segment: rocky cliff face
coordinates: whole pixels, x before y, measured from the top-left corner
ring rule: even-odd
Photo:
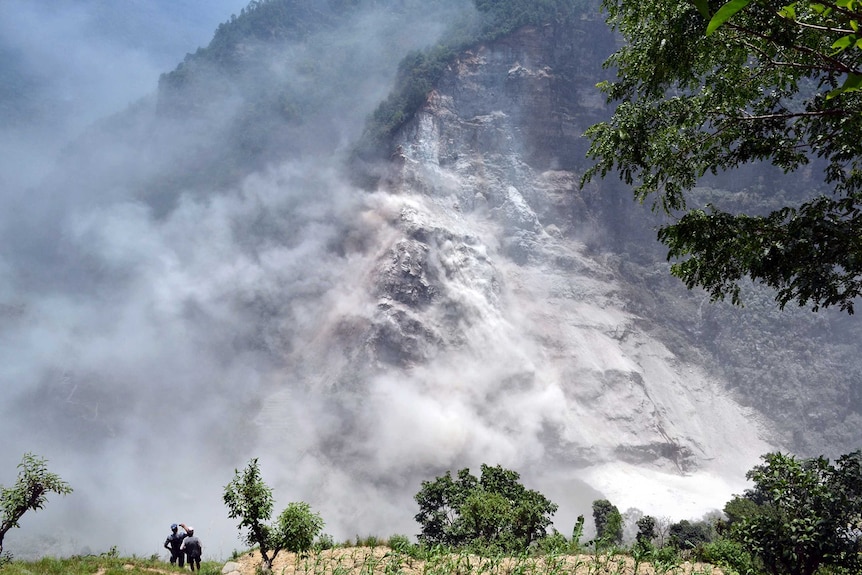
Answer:
[[[376,222],[358,251],[362,271],[349,277],[361,306],[328,317],[313,340],[330,345],[292,360],[301,364],[316,356],[327,360],[303,371],[316,374],[316,389],[338,389],[341,407],[353,415],[340,422],[339,435],[363,440],[334,448],[331,441],[319,453],[349,475],[362,475],[356,462],[376,459],[416,471],[418,475],[491,461],[519,469],[528,480],[553,490],[557,480],[570,492],[603,493],[620,506],[693,515],[723,504],[734,489],[740,489],[746,470],[774,445],[755,410],[742,406],[726,391],[727,382],[709,370],[704,351],[689,343],[670,350],[656,319],[633,311],[655,294],[640,294],[621,276],[618,244],[639,239],[654,243],[642,212],[637,220],[625,191],[577,188],[586,145],[581,133],[606,112],[594,86],[603,56],[612,50],[612,38],[595,23],[586,21],[575,27],[529,27],[499,42],[464,53],[448,71],[418,115],[401,133],[384,182],[365,199],[361,220]],[[278,393],[264,420],[267,426],[277,426],[292,391]],[[409,449],[378,450],[393,436],[408,438]],[[356,400],[349,409],[343,405],[345,392]]]

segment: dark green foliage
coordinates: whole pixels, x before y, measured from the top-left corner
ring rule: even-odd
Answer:
[[[18,465],[18,475],[15,484],[10,487],[0,486],[0,557],[2,554],[4,537],[10,529],[20,527],[19,522],[23,515],[28,511],[37,511],[43,508],[47,501],[48,494],[53,493],[61,495],[67,495],[73,491],[70,485],[55,474],[48,471],[46,460],[31,453],[26,453]]]
[[[862,540],[858,536],[862,523],[862,452],[857,451],[841,457],[832,465],[826,458],[799,459],[779,453],[771,453],[763,456],[764,463],[752,469],[747,476],[756,486],[743,495],[752,505],[735,500],[729,511],[730,522],[729,537],[740,544],[756,558],[766,571],[774,575],[812,575],[822,566],[848,570],[856,574],[862,570]]]
[[[331,549],[336,546],[333,536],[325,533],[321,533],[318,537],[313,546],[313,550],[320,551]]]
[[[606,62],[618,72],[618,81],[601,84],[610,101],[620,102],[612,119],[588,129],[595,166],[586,174],[585,180],[613,172],[634,188],[636,198],[668,212],[675,219],[658,233],[674,263],[671,271],[690,287],[703,286],[713,298],[740,302],[740,281],[746,276],[775,290],[780,308],[791,302],[818,308],[835,306],[852,314],[854,298],[862,292],[862,138],[862,90],[834,92],[845,79],[862,74],[862,48],[838,49],[832,44],[862,17],[858,3],[843,3],[843,8],[825,10],[822,3],[805,0],[789,4],[795,16],[777,13],[790,3],[754,1],[711,35],[705,34],[708,21],[689,0],[604,0],[609,22],[628,42]],[[704,177],[768,162],[784,172],[796,172],[808,188],[805,195],[764,215],[744,215],[720,205],[690,206],[691,190]],[[723,2],[702,2],[713,14]]]
[[[727,518],[726,522],[722,525],[722,531],[726,533],[726,529],[745,519],[753,517],[760,512],[760,507],[765,501],[758,493],[751,491],[744,497],[736,496],[724,506],[724,512]]]
[[[667,567],[679,564],[681,561],[678,551],[675,547],[668,545],[657,549],[654,549],[648,552],[649,561],[654,565],[664,567],[664,569],[660,569],[660,571],[669,571]]]
[[[449,472],[431,481],[424,481],[415,498],[421,511],[414,517],[421,527],[420,542],[426,546],[443,545],[456,548],[469,546],[477,551],[494,550],[523,551],[534,541],[544,538],[557,506],[538,492],[526,489],[520,482],[519,473],[497,466],[493,467],[483,464],[478,479],[466,468],[459,471],[454,480]]]
[[[538,541],[538,550],[540,554],[549,555],[564,555],[573,552],[577,552],[577,548],[573,542],[569,542],[564,535],[555,530],[552,533]]]
[[[605,499],[593,501],[592,506],[593,516],[596,528],[596,539],[597,545],[607,545],[618,544],[622,542],[623,531],[622,524],[622,516],[617,507]]]
[[[646,548],[650,546],[652,541],[657,535],[656,526],[656,520],[651,516],[645,515],[636,521],[638,532],[636,536],[636,545],[642,548]]]
[[[715,540],[704,544],[697,550],[696,557],[698,561],[714,565],[725,568],[729,568],[741,575],[753,574],[757,572],[755,561],[743,546],[739,543],[723,537],[720,537]]]
[[[372,114],[367,124],[363,139],[357,148],[357,155],[365,159],[370,159],[389,149],[388,142],[395,133],[408,121],[424,102],[427,95],[439,79],[456,53],[450,46],[439,45],[424,52],[414,52],[406,56],[400,63],[394,89]]]
[[[739,281],[747,276],[777,290],[776,300],[781,308],[793,301],[801,305],[811,305],[814,312],[821,307],[836,306],[853,313],[853,300],[862,291],[862,218],[856,205],[858,197],[839,199],[820,196],[798,207],[784,207],[766,216],[735,215],[710,207],[706,210],[690,210],[675,225],[665,227],[658,232],[658,239],[667,245],[669,259],[683,259],[673,267],[673,273],[682,278],[688,287],[704,286],[715,301],[730,295],[732,303],[741,303]],[[698,256],[684,259],[690,253]]]
[[[670,541],[672,545],[681,550],[695,549],[712,540],[713,536],[713,531],[712,527],[709,523],[701,521],[693,522],[686,520],[682,520],[669,526],[669,531]]]
[[[406,535],[396,534],[389,537],[387,544],[394,552],[412,556],[416,555],[416,545],[412,543]]]

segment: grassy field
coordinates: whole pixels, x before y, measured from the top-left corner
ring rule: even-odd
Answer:
[[[482,557],[465,553],[438,553],[424,559],[418,559],[383,546],[373,547],[342,547],[311,553],[304,557],[284,552],[278,555],[273,566],[273,574],[278,575],[729,575],[717,567],[689,562],[661,565],[643,563],[636,565],[631,555],[613,554],[548,555],[542,557]],[[36,561],[14,561],[0,567],[0,575],[142,575],[188,573],[188,567],[182,570],[158,559],[126,558],[106,554],[99,556],[91,556],[60,559],[46,558]],[[232,560],[241,575],[257,575],[261,564],[259,552],[253,551]],[[224,563],[208,561],[202,564],[201,575],[221,575]]]
[[[0,574],[5,575],[152,575],[156,574],[173,575],[178,573],[189,572],[188,568],[182,570],[158,559],[146,559],[134,557],[128,558],[106,555],[65,558],[44,558],[37,561],[14,561],[0,566]],[[202,562],[200,575],[221,575],[224,562]]]

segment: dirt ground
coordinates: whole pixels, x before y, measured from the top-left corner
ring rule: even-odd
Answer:
[[[705,564],[687,562],[680,565],[657,570],[651,565],[641,564],[635,574],[634,560],[627,556],[609,556],[581,555],[561,556],[551,560],[514,558],[501,560],[490,559],[467,555],[456,555],[436,557],[429,561],[421,561],[393,552],[387,547],[369,548],[341,548],[325,551],[302,558],[293,553],[280,552],[273,563],[273,575],[726,575],[720,568]],[[242,575],[255,575],[261,560],[259,552],[255,551],[236,560]]]

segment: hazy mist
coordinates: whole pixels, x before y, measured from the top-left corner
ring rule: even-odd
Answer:
[[[576,367],[632,369],[610,336],[583,342],[549,370],[539,361],[542,330],[556,327],[530,299],[544,289],[599,291],[598,283],[524,274],[521,294],[500,287],[490,245],[459,252],[444,240],[428,255],[436,268],[453,270],[452,297],[475,317],[438,318],[463,325],[481,354],[454,351],[406,374],[397,372],[349,382],[353,358],[363,351],[333,346],[368,324],[378,308],[373,287],[400,219],[423,213],[422,196],[359,190],[341,172],[342,161],[361,132],[366,117],[388,93],[402,55],[435,42],[453,19],[466,17],[470,1],[399,2],[400,10],[373,7],[334,27],[277,47],[248,45],[255,58],[242,82],[229,84],[216,74],[198,95],[199,115],[160,115],[157,80],[211,38],[215,28],[246,4],[238,1],[78,2],[72,4],[9,0],[0,3],[0,70],[21,89],[0,91],[0,379],[0,484],[14,482],[14,466],[27,450],[42,456],[76,491],[23,518],[20,529],[6,534],[5,547],[14,554],[102,552],[117,544],[121,553],[159,554],[172,522],[195,525],[207,559],[223,559],[242,546],[222,502],[222,488],[253,457],[258,457],[279,509],[291,501],[304,500],[321,513],[335,539],[369,535],[416,534],[414,494],[430,473],[486,463],[513,467],[560,505],[558,529],[566,535],[598,493],[581,482],[568,457],[546,449],[556,433],[571,442],[614,443],[602,413],[570,415],[562,389]],[[285,121],[257,172],[233,178],[194,172],[228,153],[232,129],[253,103],[254,87],[269,81],[293,87],[301,121]],[[650,485],[667,485],[666,493],[642,506],[674,504],[681,513],[703,512],[738,484],[707,476],[690,476],[682,498],[666,475],[655,474]],[[623,465],[614,477],[600,480],[636,503],[640,494],[629,486],[644,474]],[[741,467],[766,445],[753,436],[740,453],[722,452],[716,462]],[[590,322],[611,330],[617,311],[570,302]],[[475,279],[457,275],[462,263],[482,272]],[[495,302],[509,298],[512,315],[504,318]],[[458,238],[483,234],[465,227]],[[192,172],[195,182],[171,177]],[[209,86],[226,86],[210,98]],[[650,347],[633,336],[631,346]],[[592,479],[608,470],[591,469]]]
[[[423,48],[444,30],[448,7],[425,10],[418,18],[378,9],[352,20],[346,28],[322,33],[307,44],[289,44],[259,67],[274,75],[296,75],[299,61],[319,60],[324,75],[341,74],[342,87],[314,94],[323,104],[296,134],[307,139],[298,150],[307,157],[288,156],[234,188],[163,194],[157,183],[161,173],[196,147],[210,147],[236,112],[240,96],[217,100],[204,118],[158,120],[154,93],[159,75],[209,41],[217,24],[238,12],[245,2],[80,2],[72,4],[9,1],[0,5],[0,49],[5,54],[3,74],[14,79],[15,88],[2,92],[0,237],[6,247],[0,254],[0,380],[4,389],[0,430],[1,484],[11,484],[22,453],[36,452],[76,490],[69,498],[52,498],[44,512],[28,514],[4,542],[12,554],[100,552],[116,544],[124,553],[157,554],[172,521],[196,525],[208,557],[224,557],[241,544],[221,502],[221,489],[250,458],[258,455],[281,505],[303,497],[319,508],[323,502],[289,483],[296,473],[307,474],[294,485],[305,487],[326,470],[284,468],[322,429],[339,429],[339,415],[318,394],[305,395],[285,361],[335,300],[350,305],[333,288],[350,284],[351,255],[333,253],[329,244],[347,234],[362,196],[338,172],[339,159],[361,129],[365,117],[387,93],[403,50]],[[297,386],[297,409],[308,420],[268,453],[258,449],[259,426],[254,422],[265,390]],[[328,532],[343,538],[380,525],[357,519],[354,525],[326,519]],[[362,482],[344,486],[344,497],[354,500]],[[396,526],[411,529],[412,510],[407,508]],[[122,112],[122,119],[100,120]]]

